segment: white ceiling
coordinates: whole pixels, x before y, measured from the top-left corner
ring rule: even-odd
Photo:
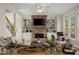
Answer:
[[[78,5],[79,5],[78,3],[42,3],[41,5],[41,2],[40,5],[44,8],[45,8],[45,11],[40,14],[49,15],[50,15],[54,16],[65,13],[66,12],[71,9],[72,9]],[[24,16],[29,15],[33,15],[38,14],[36,11],[36,5],[38,5],[39,3],[13,3],[12,5],[17,9],[18,9],[19,12]]]

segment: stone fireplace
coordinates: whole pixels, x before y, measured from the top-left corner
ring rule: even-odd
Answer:
[[[32,41],[36,41],[38,39],[36,38],[41,38],[46,39],[47,35],[47,25],[46,24],[42,26],[35,26],[33,23],[32,25],[32,33],[33,31],[32,36]],[[35,21],[33,20],[39,18],[37,19],[42,18],[46,20],[47,20],[47,15],[32,15],[32,20]]]

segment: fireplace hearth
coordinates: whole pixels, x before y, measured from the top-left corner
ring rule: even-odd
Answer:
[[[35,38],[44,38],[44,34],[36,33],[35,36]]]

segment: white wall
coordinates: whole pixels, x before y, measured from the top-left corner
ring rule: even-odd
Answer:
[[[15,20],[16,24],[16,37],[17,43],[22,43],[22,18],[17,12],[15,18],[17,19]]]
[[[58,15],[56,21],[58,22],[56,24],[57,28],[57,32],[61,32],[62,30],[62,16],[60,15]]]

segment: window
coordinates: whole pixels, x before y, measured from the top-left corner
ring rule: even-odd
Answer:
[[[70,19],[71,24],[70,25],[70,34],[71,38],[75,38],[76,34],[76,17],[74,16],[73,15]]]
[[[65,35],[72,38],[76,38],[76,16],[74,15],[70,16],[66,16],[64,17],[65,19],[64,18],[65,24],[64,22],[65,30]]]
[[[68,36],[69,28],[69,21],[68,16],[65,16],[65,35]]]

